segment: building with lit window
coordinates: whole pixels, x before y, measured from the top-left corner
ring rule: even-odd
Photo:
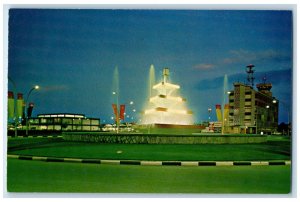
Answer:
[[[61,113],[57,114],[40,114],[35,118],[30,118],[29,121],[29,129],[32,130],[44,130],[65,131],[99,131],[100,129],[100,119],[96,118],[88,118],[83,114],[68,114]]]
[[[264,82],[256,85],[258,90],[254,90],[252,86],[241,83],[234,83],[234,90],[229,92],[229,113],[228,120],[224,120],[224,128],[225,132],[230,133],[269,134],[276,132],[278,125],[278,106],[279,104],[277,99],[273,97],[271,92],[272,84]]]

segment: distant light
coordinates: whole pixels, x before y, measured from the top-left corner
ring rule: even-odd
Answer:
[[[114,95],[117,93],[114,91],[111,93]]]
[[[33,88],[37,89],[41,88],[37,85]]]
[[[228,91],[227,90],[227,94],[230,94],[232,92]]]
[[[111,117],[112,121],[114,118],[115,117]]]
[[[271,102],[276,103],[277,103],[277,100],[274,100]]]
[[[130,105],[133,105],[135,103],[132,101],[130,101]]]
[[[268,105],[266,106],[267,110],[270,106]]]
[[[133,112],[136,112],[136,109],[133,109]]]

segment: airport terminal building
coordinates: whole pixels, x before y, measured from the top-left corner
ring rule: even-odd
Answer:
[[[29,130],[43,130],[64,131],[100,131],[100,119],[98,118],[88,118],[83,114],[74,114],[62,113],[59,113],[55,114],[39,114],[37,117],[29,119]]]

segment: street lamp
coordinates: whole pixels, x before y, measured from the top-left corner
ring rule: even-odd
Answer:
[[[116,96],[116,109],[114,109],[115,111],[116,124],[117,128],[116,127],[117,131],[117,135],[119,132],[119,123],[120,121],[118,109],[119,107],[119,98],[118,91],[114,91],[112,92],[113,96]]]
[[[126,109],[127,113],[123,114],[126,115],[125,118],[125,123],[127,127],[128,131],[130,131],[130,130],[129,126],[130,128],[130,124],[132,128],[132,124],[134,121],[135,114],[136,110],[134,105],[134,101],[130,100],[130,101],[125,102],[128,103],[128,107]]]
[[[208,126],[211,118],[210,116],[212,111],[212,110],[213,109],[209,107],[208,110]]]
[[[289,105],[282,101],[280,101],[280,102],[285,109],[286,109],[287,113],[288,116],[286,117],[288,118],[287,123],[288,121],[287,126],[287,135],[289,135],[289,131],[290,119],[290,110]],[[274,104],[278,102],[275,98],[272,102],[274,103]]]
[[[131,109],[130,110],[134,113],[132,113],[131,117],[132,121],[134,118],[134,114],[136,111],[134,104],[134,101],[130,101],[129,104],[131,107]],[[128,116],[128,118],[129,118],[129,117]]]
[[[32,88],[31,88],[27,95],[25,102],[25,113],[26,127],[26,136],[28,136],[28,121],[27,106],[28,100],[30,95],[33,90],[37,90],[40,88],[38,87],[40,86],[36,85]],[[29,105],[28,106],[29,108]]]
[[[260,109],[256,106],[256,112],[255,117],[256,115],[255,120],[256,118],[255,124],[256,130],[256,134],[258,134],[258,123],[259,123],[258,119],[258,115],[264,114],[265,114],[262,110],[258,110]],[[260,124],[260,129],[261,131],[264,125],[265,128],[265,124]],[[268,105],[266,105],[265,108],[268,109],[271,107]],[[262,121],[261,117],[260,116],[260,121]],[[260,111],[260,114],[259,113]]]

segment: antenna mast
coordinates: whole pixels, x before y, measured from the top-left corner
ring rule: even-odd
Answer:
[[[247,67],[246,71],[248,75],[247,76],[248,85],[251,85],[253,88],[254,84],[254,79],[255,79],[253,75],[254,71],[255,71],[254,68],[255,66],[252,64],[250,64],[245,67]]]

